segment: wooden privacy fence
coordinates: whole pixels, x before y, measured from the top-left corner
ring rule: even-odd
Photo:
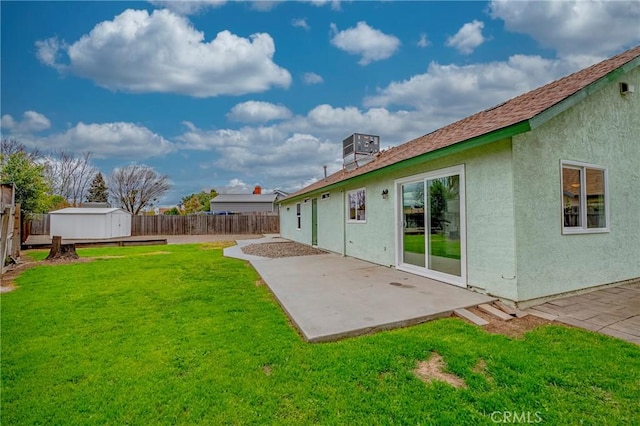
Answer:
[[[252,234],[279,233],[279,216],[275,214],[243,214],[241,215],[202,215],[180,216],[163,215],[151,216],[133,216],[131,230],[133,236],[148,235],[198,235],[221,234]]]
[[[50,218],[49,214],[32,214],[30,220],[26,224],[26,231],[27,235],[50,235]]]

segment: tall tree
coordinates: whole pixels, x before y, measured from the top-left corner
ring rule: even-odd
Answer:
[[[106,203],[108,200],[108,189],[106,185],[105,181],[101,172],[98,172],[95,176],[88,190],[87,196],[86,198],[87,202],[99,202]]]
[[[85,152],[79,158],[72,153],[64,151],[56,151],[46,160],[46,170],[50,180],[53,184],[53,191],[55,195],[61,195],[73,206],[79,205],[83,200],[88,187],[97,170],[91,163],[91,152]]]
[[[50,199],[48,193],[50,186],[45,176],[44,171],[45,166],[37,162],[35,153],[28,153],[22,144],[18,149],[16,144],[12,143],[5,145],[5,139],[3,139],[0,151],[0,181],[14,183],[16,187],[15,198],[16,202],[21,204],[21,209],[27,213],[41,213],[48,210]]]
[[[168,176],[158,174],[152,167],[140,164],[133,164],[122,168],[118,168],[113,171],[109,179],[109,190],[114,200],[124,209],[135,215],[139,214],[142,209],[152,207],[171,187]]]

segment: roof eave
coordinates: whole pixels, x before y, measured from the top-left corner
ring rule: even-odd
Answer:
[[[541,112],[529,120],[532,130],[539,127],[575,105],[586,98],[600,90],[608,84],[616,80],[621,76],[626,74],[633,69],[640,66],[640,56],[632,60],[612,71],[554,105]]]
[[[528,119],[521,122],[472,138],[452,144],[448,146],[397,162],[363,174],[359,175],[294,196],[283,199],[279,201],[280,204],[296,201],[303,199],[348,185],[357,183],[363,180],[371,178],[385,173],[389,173],[400,169],[425,163],[439,158],[482,146],[520,134],[532,130]]]

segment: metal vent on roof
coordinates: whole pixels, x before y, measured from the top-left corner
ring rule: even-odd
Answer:
[[[345,169],[350,170],[354,169],[374,159],[375,154],[380,151],[380,137],[376,135],[355,133],[343,140],[343,165]]]

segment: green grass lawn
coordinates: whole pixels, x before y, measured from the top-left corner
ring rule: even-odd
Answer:
[[[460,241],[458,240],[447,239],[443,234],[430,234],[432,255],[456,259],[460,259]],[[404,235],[404,250],[414,253],[425,253],[425,234],[411,234],[409,235]]]
[[[258,274],[243,261],[223,258],[220,250],[204,246],[186,245],[77,250],[81,256],[119,256],[75,264],[37,267],[26,271],[17,281],[18,289],[1,296],[1,421],[2,425],[63,424],[333,424],[490,425],[493,411],[537,414],[544,424],[640,424],[640,347],[611,338],[561,326],[543,326],[518,339],[489,334],[458,319],[443,319],[418,326],[325,344],[308,344],[301,340],[265,286],[257,286]],[[450,371],[467,381],[468,387],[460,390],[442,382],[424,383],[411,373],[418,361],[426,359],[433,350],[442,355]],[[480,359],[485,361],[489,378],[473,370]]]

